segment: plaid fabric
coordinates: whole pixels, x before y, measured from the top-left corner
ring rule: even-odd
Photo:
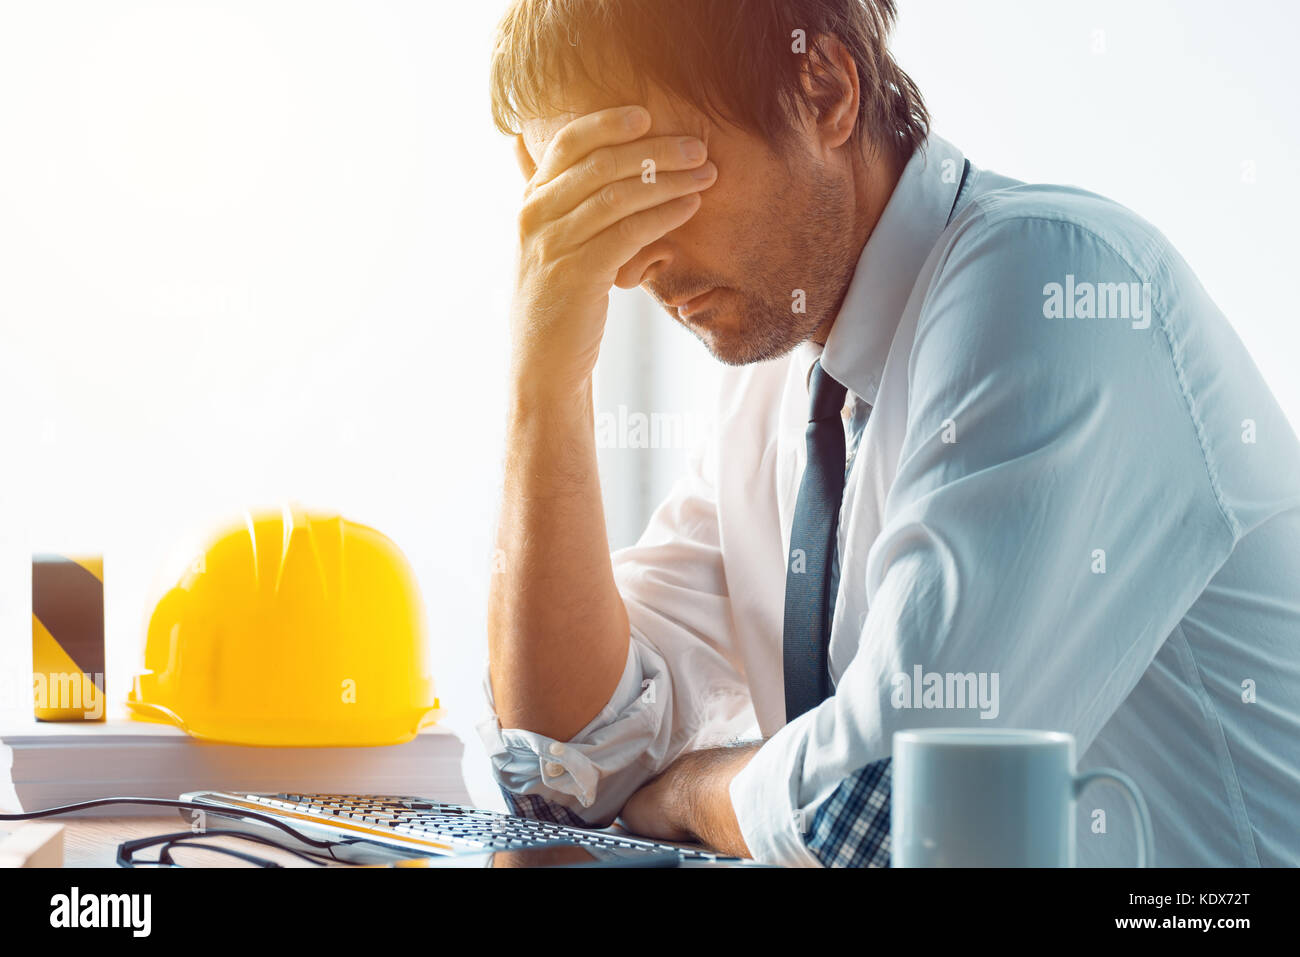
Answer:
[[[806,840],[809,849],[825,867],[890,867],[890,823],[891,759],[884,759],[868,765],[843,781],[827,801],[818,809]]]
[[[566,807],[537,795],[515,794],[502,787],[501,791],[508,807],[513,815],[557,824],[582,828],[592,827]]]

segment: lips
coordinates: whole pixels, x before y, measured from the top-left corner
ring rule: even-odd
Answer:
[[[689,299],[669,304],[677,309],[679,317],[685,318],[700,311],[707,305],[709,300],[716,289],[710,289]]]

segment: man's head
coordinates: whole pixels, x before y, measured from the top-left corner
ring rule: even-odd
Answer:
[[[823,341],[842,300],[857,258],[906,160],[926,137],[928,119],[916,88],[890,57],[884,43],[894,16],[893,0],[516,0],[502,22],[492,65],[493,120],[504,133],[519,134],[535,162],[559,128],[576,116],[609,106],[639,103],[651,111],[650,136],[680,133],[701,138],[719,172],[696,214],[682,226],[642,249],[619,270],[617,284],[627,289],[642,284],[722,361],[737,365],[780,356],[807,338]],[[707,291],[709,297],[685,310],[675,308]]]

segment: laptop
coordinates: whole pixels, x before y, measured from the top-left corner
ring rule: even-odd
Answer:
[[[201,811],[182,812],[205,826],[246,830],[315,855],[350,863],[503,867],[546,866],[733,866],[750,862],[709,852],[697,847],[640,839],[612,829],[588,829],[512,816],[504,813],[409,796],[194,791],[180,795],[180,800],[208,807],[220,819],[209,823]],[[270,824],[246,816],[247,812],[267,816],[316,841],[329,841],[329,850],[293,840],[286,832]]]

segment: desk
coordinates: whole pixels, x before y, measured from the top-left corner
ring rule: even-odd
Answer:
[[[116,868],[117,846],[124,841],[187,830],[186,821],[177,813],[146,817],[65,818],[59,821],[64,827],[64,867]],[[208,842],[237,849],[288,867],[316,868],[322,866],[310,863],[289,853],[261,844],[230,838],[209,838]],[[188,852],[183,849],[175,852],[178,862],[208,867],[232,867],[248,865],[226,855],[198,852]],[[738,866],[738,862],[724,862],[705,864],[697,862],[690,866]],[[148,848],[141,854],[149,859],[156,858],[156,848]],[[353,865],[328,862],[327,867],[348,867]],[[739,866],[756,867],[752,862],[742,862]],[[181,858],[182,853],[190,853],[193,857]]]
[[[64,863],[66,867],[116,867],[117,846],[124,841],[187,830],[186,821],[177,813],[152,817],[65,818],[60,821],[64,827]],[[265,845],[231,838],[210,838],[208,842],[237,849],[288,867],[319,868],[293,855]],[[194,857],[187,859],[205,866],[228,867],[249,865],[228,856],[214,853],[192,852]],[[156,847],[141,852],[148,859],[156,858]],[[332,867],[343,867],[349,865],[327,864]],[[183,851],[176,851],[178,862]]]

